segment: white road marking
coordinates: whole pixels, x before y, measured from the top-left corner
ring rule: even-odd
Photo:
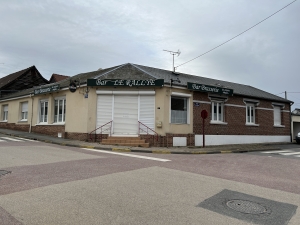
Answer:
[[[260,153],[264,153],[269,154],[272,153],[277,153],[275,154],[279,153],[283,153],[294,152],[290,150],[281,150],[279,151],[266,151],[268,152],[264,151]]]
[[[81,148],[85,150],[97,152],[109,154],[120,155],[129,157],[145,159],[157,161],[166,162],[170,161],[172,160],[158,158],[142,156],[138,155],[131,154],[127,154],[118,152],[107,151],[101,150],[90,149],[86,148]]]
[[[300,155],[300,152],[293,152],[289,153],[278,153],[281,155],[287,155],[285,156],[294,155]]]
[[[23,140],[19,140],[14,138],[4,137],[0,137],[3,139],[13,141],[19,142],[23,142]]]
[[[14,138],[27,141],[35,142],[39,142],[38,141],[24,138],[16,137]]]
[[[7,142],[4,140],[0,139],[0,142]]]

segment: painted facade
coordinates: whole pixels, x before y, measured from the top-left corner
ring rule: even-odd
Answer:
[[[0,99],[0,127],[39,133],[73,139],[91,141],[91,131],[93,136],[101,134],[105,138],[109,136],[140,136],[144,138],[157,135],[158,139],[149,139],[150,145],[155,146],[202,146],[202,129],[203,121],[200,114],[205,109],[208,113],[208,117],[205,122],[206,145],[275,142],[289,142],[291,138],[290,106],[292,102],[266,92],[247,86],[184,74],[175,74],[170,71],[163,70],[131,64],[124,65],[77,75],[59,82],[18,92]],[[109,122],[108,128],[104,131],[94,130]],[[203,90],[190,88],[188,83],[200,85]],[[52,87],[58,85],[58,90]]]

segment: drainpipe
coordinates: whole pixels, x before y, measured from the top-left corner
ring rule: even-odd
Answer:
[[[290,135],[291,139],[290,137],[291,140],[291,144],[293,141],[293,129],[292,131],[293,127],[292,121],[291,106],[295,103],[290,103],[290,110],[289,108],[290,112],[289,115],[290,113]]]
[[[31,116],[30,123],[29,132],[30,134],[32,130],[32,126],[33,112],[33,103],[34,99],[32,94],[30,94],[31,100],[32,100],[31,103],[32,101],[31,108]]]

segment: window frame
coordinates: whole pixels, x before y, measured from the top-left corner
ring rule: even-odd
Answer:
[[[273,108],[273,118],[274,126],[282,126],[281,114],[281,110],[280,106],[273,106],[274,110]],[[277,115],[280,123],[277,124],[276,121],[276,113]]]
[[[8,104],[4,104],[6,105],[2,105],[1,113],[2,112],[1,118],[2,116],[2,122],[7,122],[8,121]],[[7,107],[7,110],[4,109],[6,109]]]
[[[246,105],[246,125],[252,125],[256,124],[255,121],[256,121],[255,108],[256,108],[254,104],[248,103]],[[250,115],[248,115],[248,114],[250,110]]]
[[[65,124],[66,114],[66,98],[65,96],[63,97],[59,97],[54,99],[53,112],[53,123],[56,124]],[[59,105],[60,107],[60,101],[62,101],[62,112],[61,116],[62,120],[60,122],[59,119],[60,114],[59,113],[60,109]],[[57,106],[58,104],[57,111],[56,109],[56,102],[58,102]]]
[[[224,103],[225,102],[221,101],[212,100],[211,103],[211,123],[225,123],[224,108]],[[217,117],[215,120],[215,111],[214,109],[216,103],[216,117]],[[219,111],[221,107],[221,114]],[[218,117],[221,115],[221,118]]]
[[[28,121],[28,101],[24,102],[21,102],[20,105],[20,121]],[[25,105],[25,104],[27,104],[26,108]]]
[[[226,122],[225,113],[225,103],[228,99],[228,97],[222,96],[218,96],[209,94],[208,97],[209,98],[211,102],[209,103],[211,104],[210,111],[211,109],[210,116],[210,124],[227,125],[228,123]],[[218,120],[214,120],[214,115],[213,117],[214,109],[214,104],[216,103],[220,103],[216,105],[219,109],[218,105],[220,105],[222,108],[222,121]]]
[[[272,103],[273,109],[273,126],[276,127],[284,127],[286,126],[282,125],[282,110],[284,109],[285,105],[281,103]],[[276,117],[275,119],[276,114],[275,114],[277,110],[279,117],[278,117],[280,120],[280,124],[276,124]]]
[[[48,123],[49,119],[49,100],[47,99],[43,99],[39,101],[39,112],[38,123],[41,124],[48,124],[49,122]],[[45,103],[47,103],[47,112],[46,114],[47,116],[46,119],[47,117],[46,121],[44,120],[45,116]],[[44,113],[42,116],[42,104],[44,104]]]
[[[260,101],[255,99],[250,99],[244,98],[243,101],[244,102],[246,106],[245,107],[246,110],[245,111],[246,118],[245,119],[245,125],[248,126],[258,126],[260,125],[255,122],[257,122],[257,118],[256,111],[257,107],[260,103]],[[253,121],[248,121],[248,109],[250,106],[250,109],[253,108]]]
[[[189,125],[190,123],[190,113],[191,111],[190,106],[191,94],[182,93],[178,92],[172,92],[171,96],[170,94],[170,98],[169,119],[169,123],[172,124],[185,125]],[[175,122],[172,121],[172,98],[179,99],[185,99],[186,103],[186,121],[185,123]]]

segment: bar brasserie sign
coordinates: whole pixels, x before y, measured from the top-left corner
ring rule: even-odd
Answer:
[[[155,79],[143,80],[131,80],[113,79],[102,79],[104,80],[98,79],[87,79],[87,86],[126,86],[130,87],[143,86],[149,86],[162,87],[164,84],[164,79],[159,79],[153,80]]]
[[[60,85],[53,85],[51,86],[45,87],[43,88],[35,89],[34,92],[35,95],[40,94],[48,93],[58,91],[60,89]]]
[[[233,89],[219,87],[207,85],[194,83],[189,83],[189,82],[187,83],[188,89],[196,91],[207,92],[219,94],[229,95],[233,95]]]

